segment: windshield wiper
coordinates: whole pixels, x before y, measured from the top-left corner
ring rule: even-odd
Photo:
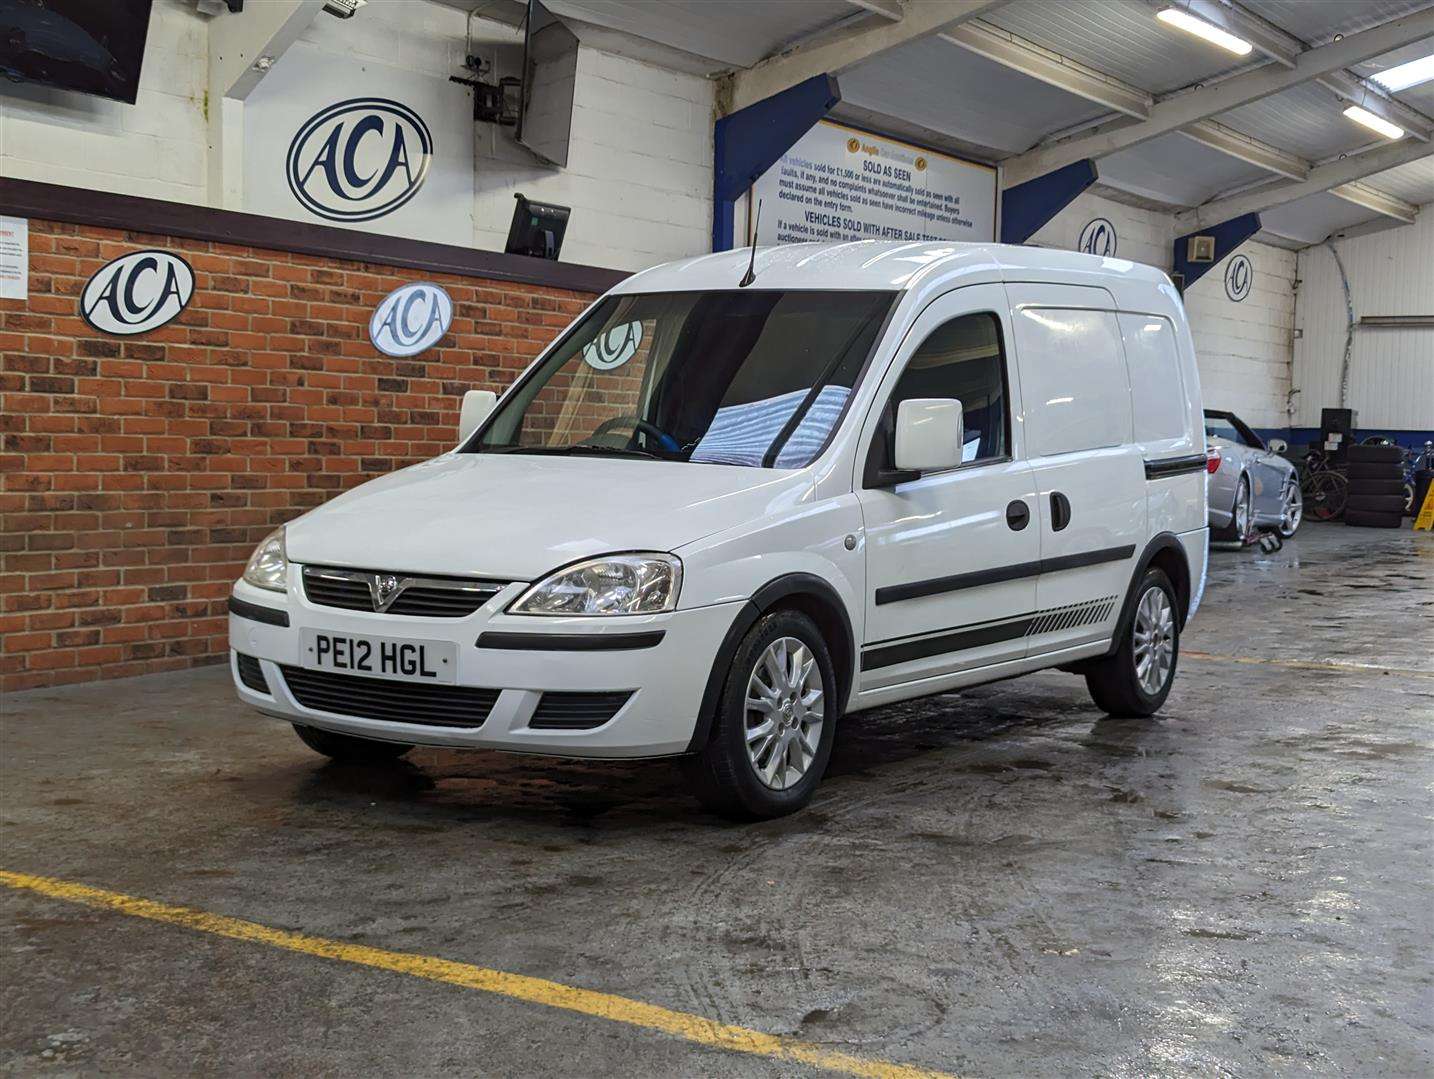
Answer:
[[[617,447],[594,443],[579,443],[565,447],[555,448],[553,452],[560,453],[579,453],[597,455],[624,456],[663,460],[659,455],[648,451],[633,447]]]

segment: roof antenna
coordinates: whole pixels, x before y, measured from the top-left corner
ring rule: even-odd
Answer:
[[[739,282],[739,287],[744,288],[751,284],[755,279],[754,265],[757,246],[757,235],[760,223],[761,199],[758,199],[754,224],[749,265],[745,274]]]

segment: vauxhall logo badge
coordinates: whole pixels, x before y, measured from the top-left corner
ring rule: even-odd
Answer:
[[[450,327],[453,315],[453,304],[447,293],[435,283],[418,282],[402,286],[388,294],[375,309],[369,324],[370,339],[378,350],[389,356],[404,357],[416,355],[438,342]]]
[[[135,335],[153,330],[173,320],[187,305],[194,291],[194,276],[191,267],[180,257],[162,250],[145,250],[121,256],[104,265],[87,282],[80,296],[80,313],[91,326],[100,331],[116,335]]]
[[[330,220],[344,222],[368,221],[393,212],[413,198],[428,174],[433,154],[433,140],[425,121],[410,107],[384,98],[360,98],[340,102],[317,113],[301,126],[290,144],[286,160],[286,178],[293,195],[311,212]]]
[[[373,582],[374,593],[373,597],[375,609],[381,611],[385,610],[399,589],[399,581],[394,575],[383,574],[377,576]]]

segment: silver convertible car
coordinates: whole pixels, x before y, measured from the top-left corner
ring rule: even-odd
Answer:
[[[1212,539],[1241,541],[1258,530],[1275,530],[1286,540],[1294,535],[1303,517],[1303,501],[1298,473],[1294,465],[1272,449],[1232,412],[1206,409],[1204,415],[1207,449],[1211,462],[1208,484],[1209,521]]]

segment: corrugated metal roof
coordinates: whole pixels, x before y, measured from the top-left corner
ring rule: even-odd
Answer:
[[[1429,156],[1371,177],[1364,182],[1377,189],[1418,205],[1434,204],[1434,146]]]
[[[1241,0],[1242,6],[1310,45],[1326,44],[1336,34],[1351,34],[1431,6],[1434,0]]]
[[[893,115],[987,150],[992,160],[1024,151],[1049,132],[1102,115],[1107,110],[935,37],[920,39],[860,65],[840,76],[843,98],[850,105]]]
[[[1221,191],[1240,185],[1268,178],[1266,171],[1198,143],[1176,132],[1099,160],[1098,167],[1101,183],[1171,206],[1188,207],[1197,205]]]
[[[1164,93],[1245,65],[1245,60],[1155,20],[1155,9],[1140,0],[1015,0],[989,14],[987,21],[1044,47],[1125,82],[1155,93]]]
[[[1251,103],[1220,115],[1217,121],[1245,134],[1311,160],[1316,160],[1353,150],[1377,140],[1378,136],[1342,115],[1344,105],[1325,89],[1312,83],[1305,83],[1275,95]]]

